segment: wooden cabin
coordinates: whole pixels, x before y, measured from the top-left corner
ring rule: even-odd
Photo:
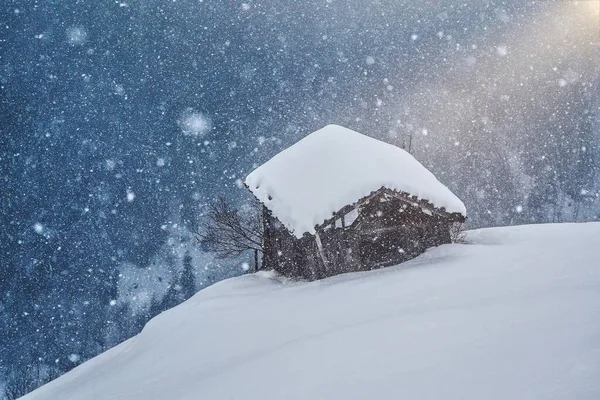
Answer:
[[[309,135],[253,171],[246,179],[246,185],[263,205],[264,237],[263,268],[273,269],[284,275],[309,279],[319,279],[341,273],[373,269],[397,264],[415,257],[431,247],[451,242],[450,231],[452,224],[465,222],[466,211],[462,202],[413,157],[402,149],[336,125],[330,125]]]

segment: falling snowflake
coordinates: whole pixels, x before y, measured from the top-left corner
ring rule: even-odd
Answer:
[[[68,43],[75,46],[78,45],[84,45],[87,40],[87,36],[88,36],[87,32],[83,27],[79,26],[74,26],[68,28],[66,32]]]
[[[207,134],[212,127],[211,121],[205,115],[190,108],[187,108],[182,114],[178,122],[179,125],[184,135],[199,136],[203,136]]]
[[[37,222],[38,223],[35,223],[33,227],[35,232],[39,234],[42,234],[44,230],[44,226],[41,223]]]
[[[117,95],[122,96],[125,94],[125,90],[123,85],[119,84],[114,84],[114,93]]]

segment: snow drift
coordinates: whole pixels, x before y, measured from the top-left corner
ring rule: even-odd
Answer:
[[[204,290],[183,304],[154,318],[138,336],[91,360],[24,398],[28,400],[125,399],[131,400],[244,399],[600,399],[600,223],[495,228],[469,232],[467,245],[444,245],[400,266],[376,271],[343,275],[311,283],[285,281],[264,273],[229,279]]]

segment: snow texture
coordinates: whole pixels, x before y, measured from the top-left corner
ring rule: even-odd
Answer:
[[[376,271],[342,275],[311,283],[287,281],[272,274],[261,273],[225,280],[197,294],[191,299],[151,320],[140,334],[24,397],[24,400],[71,400],[126,399],[130,400],[255,399],[402,399],[577,399],[600,399],[600,289],[599,248],[600,223],[539,225],[486,229],[467,233],[468,245],[445,245],[433,249],[405,264]]]
[[[271,159],[248,175],[245,182],[254,195],[278,218],[289,231],[299,238],[305,233],[315,234],[315,228],[345,206],[353,203],[382,187],[407,193],[420,199],[426,199],[438,208],[444,207],[448,212],[466,215],[465,205],[430,172],[411,155],[402,149],[337,125],[329,125],[309,135]]]

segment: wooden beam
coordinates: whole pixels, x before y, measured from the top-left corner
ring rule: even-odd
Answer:
[[[334,213],[332,217],[326,220],[320,225],[315,228],[318,230],[332,223],[335,228],[335,220],[343,216],[353,209],[357,208],[367,203],[378,196],[382,195],[389,195],[401,201],[414,207],[425,209],[442,218],[464,222],[466,218],[458,213],[448,213],[444,207],[438,208],[428,201],[424,199],[419,199],[415,196],[412,196],[407,193],[381,187],[354,203],[346,206]]]
[[[397,192],[391,191],[391,195],[401,201],[411,205],[415,207],[425,209],[438,216],[446,218],[448,217],[447,213],[440,212],[436,210],[436,208],[431,205],[427,202],[421,201],[414,196],[409,199]]]
[[[377,228],[370,229],[368,230],[364,230],[359,232],[359,235],[365,235],[378,234],[387,232],[392,231],[400,231],[401,226],[397,225],[396,226]]]

